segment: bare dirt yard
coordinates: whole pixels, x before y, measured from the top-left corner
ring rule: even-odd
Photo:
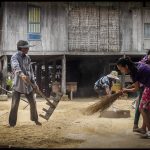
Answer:
[[[82,113],[83,109],[99,100],[95,98],[84,98],[80,99],[74,99],[71,101],[60,101],[50,119],[47,121],[40,117],[38,119],[42,122],[42,126],[35,126],[34,122],[30,121],[30,110],[28,106],[24,111],[23,109],[26,105],[25,101],[20,101],[20,105],[19,105],[17,125],[13,128],[8,128],[8,117],[11,104],[11,98],[7,101],[0,101],[0,147],[25,148],[150,148],[150,143],[149,139],[141,139],[139,134],[132,132],[134,116],[134,110],[130,104],[134,101],[131,99],[119,99],[113,104],[118,108],[124,110],[130,110],[131,117],[127,118],[106,118],[100,117],[100,113],[98,112],[90,116],[87,116]],[[42,108],[48,108],[48,105],[46,105],[46,101],[41,99],[37,99],[37,103],[38,113],[43,114]],[[142,116],[140,120],[140,126],[142,121]]]

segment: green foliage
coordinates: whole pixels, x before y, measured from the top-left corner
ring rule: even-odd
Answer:
[[[7,87],[8,85],[11,89],[12,87],[13,81],[11,80],[13,79],[7,79],[6,81]]]

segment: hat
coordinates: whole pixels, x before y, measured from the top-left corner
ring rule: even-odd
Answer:
[[[17,44],[17,48],[27,48],[35,46],[36,45],[29,45],[27,41],[21,40],[19,40]]]
[[[118,78],[118,72],[116,71],[112,71],[111,73],[107,75],[109,77],[117,80],[121,80]]]

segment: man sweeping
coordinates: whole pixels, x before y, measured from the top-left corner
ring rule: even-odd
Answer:
[[[107,95],[111,95],[112,92],[111,89],[113,85],[113,83],[116,83],[114,82],[119,81],[118,74],[118,72],[116,71],[112,71],[111,73],[107,75],[100,78],[95,82],[94,89],[98,95],[99,96]]]
[[[10,127],[14,127],[16,125],[17,119],[18,108],[20,100],[20,95],[24,93],[30,105],[30,110],[31,120],[35,122],[36,125],[41,125],[41,124],[38,120],[37,108],[36,107],[36,102],[33,95],[34,94],[33,90],[39,88],[38,87],[34,79],[34,75],[31,63],[31,59],[30,58],[27,54],[29,50],[29,46],[30,47],[33,45],[29,45],[27,41],[22,40],[18,41],[17,46],[18,51],[11,57],[11,66],[13,73],[13,88],[12,101],[11,108],[9,116],[9,123]],[[26,80],[29,78],[31,82],[35,85],[34,89],[31,86],[31,85],[26,84]]]

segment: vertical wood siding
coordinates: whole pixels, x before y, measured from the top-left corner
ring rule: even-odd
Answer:
[[[16,44],[18,40],[22,39],[26,40],[27,38],[27,19],[26,4],[24,2],[20,3],[10,2],[12,3],[5,3],[5,10],[4,17],[5,19],[3,31],[3,50],[6,51],[12,50],[16,50]]]
[[[83,4],[78,2],[68,3],[48,2],[36,3],[32,2],[32,5],[39,6],[41,7],[41,41],[30,41],[30,44],[35,44],[37,47],[32,47],[30,51],[34,53],[31,54],[38,54],[45,55],[57,52],[108,52],[118,52],[122,51],[133,52],[140,52],[144,49],[143,47],[144,43],[143,30],[143,10],[141,2],[106,2],[85,3]],[[18,40],[22,39],[27,40],[27,7],[30,2],[13,2],[9,3],[5,2],[5,6],[3,10],[3,14],[2,29],[4,30],[1,35],[2,35],[2,42],[1,47],[4,51],[12,53],[16,50],[16,44]],[[148,17],[148,15],[144,15]]]
[[[120,6],[120,41],[121,51],[128,51],[132,50],[132,33],[133,28],[132,23],[133,25],[132,18],[132,10],[130,8],[130,4],[127,5],[124,1],[124,3],[121,3]]]
[[[144,23],[147,23],[150,24],[150,8],[147,8],[143,10],[143,30],[144,30]],[[150,49],[150,38],[149,37],[147,38],[146,37],[143,37],[143,40],[144,40],[144,49]],[[148,33],[145,33],[148,34]],[[144,31],[143,32],[144,32]],[[146,31],[147,32],[147,31]],[[150,31],[149,31],[150,32]]]
[[[141,14],[141,8],[136,8],[138,9],[133,9],[132,13],[133,12],[132,18],[133,16],[132,21],[133,19],[133,25],[132,29],[133,27],[133,32],[132,36],[133,40],[133,48],[132,46],[133,51],[139,51],[143,50],[143,43],[142,39],[143,35],[142,37],[143,33],[142,19]]]
[[[41,8],[41,19],[42,17],[41,24],[41,41],[32,41],[28,42],[31,44],[35,44],[37,46],[31,48],[30,51],[35,52],[41,52],[41,54],[45,54],[48,51],[56,52],[59,51],[67,51],[68,49],[68,42],[67,21],[67,14],[66,7],[65,5],[61,5],[57,3],[56,4],[52,3],[47,3],[40,5],[40,2],[39,5]],[[16,44],[20,39],[25,40],[27,40],[27,28],[28,24],[27,19],[27,3],[25,2],[12,2],[10,3],[5,3],[5,8],[6,10],[4,16],[5,20],[4,24],[3,47],[2,49],[8,52],[15,51],[16,49]]]

